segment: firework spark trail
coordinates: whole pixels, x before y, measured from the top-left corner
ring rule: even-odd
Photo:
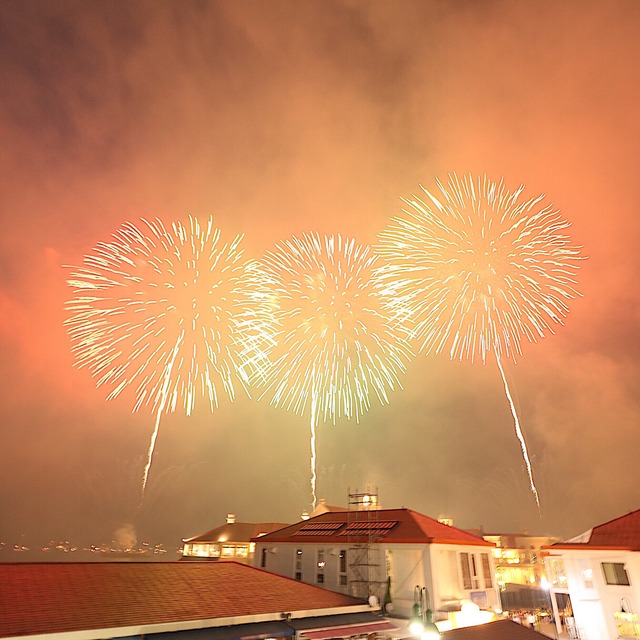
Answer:
[[[388,310],[410,339],[418,341],[420,350],[427,354],[447,351],[452,359],[473,361],[477,354],[485,363],[487,353],[493,350],[504,381],[534,494],[539,505],[526,447],[505,378],[501,360],[503,355],[516,361],[523,338],[532,343],[554,331],[551,324],[561,324],[568,311],[568,300],[578,295],[575,288],[580,248],[572,246],[565,230],[569,225],[552,206],[540,206],[543,195],[527,200],[520,200],[524,185],[510,193],[501,181],[496,183],[483,176],[474,181],[473,177],[450,174],[446,185],[436,180],[441,194],[437,196],[423,188],[426,198],[403,199],[407,207],[401,216],[395,217],[379,236],[378,252],[387,262],[380,277],[389,301]]]
[[[189,416],[199,396],[206,398],[212,412],[218,407],[218,387],[233,401],[237,384],[246,389],[246,373],[238,364],[242,352],[248,360],[243,367],[250,371],[261,361],[256,347],[260,342],[252,328],[250,315],[242,305],[242,278],[244,271],[239,246],[243,236],[236,236],[231,243],[223,243],[211,216],[205,225],[190,217],[188,226],[176,221],[168,228],[158,219],[143,222],[142,228],[127,222],[112,235],[112,242],[98,244],[84,260],[84,266],[74,268],[68,282],[73,289],[73,297],[66,305],[71,316],[65,321],[78,367],[87,367],[97,380],[96,385],[109,387],[107,400],[132,392],[133,412],[147,405],[156,416],[142,487],[144,493],[162,414],[174,412],[180,405]]]
[[[301,415],[310,410],[311,442],[311,481],[312,509],[316,501],[316,430],[320,420],[335,423],[337,418],[358,419],[370,408],[372,396],[382,404],[388,403],[388,392],[400,387],[399,375],[403,373],[411,353],[406,343],[392,328],[374,288],[375,269],[382,262],[369,248],[338,236],[321,236],[315,232],[282,243],[251,266],[255,279],[254,294],[264,306],[263,322],[270,326],[264,333],[274,333],[275,342],[268,352],[269,364],[251,376],[251,383],[261,390],[261,397],[270,394],[272,404]]]
[[[148,451],[147,461],[143,474],[141,504],[144,498],[148,477],[152,462],[155,445],[159,430],[160,421],[166,402],[166,393],[170,378],[171,373],[177,356],[179,352],[179,347],[184,336],[182,333],[177,339],[173,350],[173,355],[170,363],[165,372],[163,387],[162,399],[157,411],[156,419]]]
[[[501,374],[504,385],[506,395],[508,399],[514,420],[516,435],[520,443],[522,452],[526,465],[531,490],[535,498],[538,509],[540,505],[538,492],[534,482],[530,459],[524,437],[520,427],[518,416],[516,410],[501,362],[500,357],[496,355],[497,364]]]
[[[316,445],[316,431],[317,417],[316,413],[317,409],[317,401],[314,397],[312,400],[311,412],[310,429],[311,434],[310,441],[310,451],[311,449],[310,464],[311,478],[310,482],[311,486],[311,499],[312,509],[315,509],[317,498],[316,487],[317,483],[316,462],[317,458]]]

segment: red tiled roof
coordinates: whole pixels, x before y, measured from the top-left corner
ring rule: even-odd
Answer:
[[[583,548],[606,549],[622,549],[636,551],[640,551],[640,509],[634,511],[597,526],[592,529],[588,540],[581,542],[562,542],[551,545],[546,548],[579,549]]]
[[[269,533],[288,526],[289,523],[229,523],[193,537],[183,539],[183,542],[218,542],[222,541],[241,542],[246,542],[263,534]]]
[[[460,628],[442,633],[443,640],[538,640],[544,636],[537,632],[510,620],[501,620],[475,626]]]
[[[443,524],[432,518],[408,509],[382,509],[373,511],[328,512],[284,528],[262,537],[259,541],[280,542],[301,542],[344,543],[348,541],[358,542],[365,539],[370,535],[379,535],[385,543],[426,544],[458,544],[493,547],[494,544],[460,529]],[[379,529],[371,529],[360,535],[345,535],[346,525],[356,523],[379,523]],[[341,523],[345,525],[335,530],[325,529],[313,536],[312,527],[323,523]]]
[[[309,610],[314,611],[364,605],[362,600],[320,588],[234,562],[213,563],[162,562],[158,563],[32,563],[0,564],[0,637],[32,635],[39,633],[69,633],[73,631],[152,625],[198,620],[234,618],[257,616]]]

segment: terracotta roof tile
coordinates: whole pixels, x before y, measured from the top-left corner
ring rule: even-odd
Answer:
[[[234,562],[212,563],[163,562],[159,563],[44,563],[0,564],[0,637],[134,626],[184,621],[261,615],[289,611],[317,610],[362,605],[363,601]]]
[[[344,534],[347,524],[355,522],[380,522],[379,532],[386,543],[427,544],[461,544],[494,547],[494,544],[463,530],[443,524],[432,518],[408,509],[381,509],[376,511],[342,512],[328,512],[284,528],[262,537],[259,541],[280,542],[288,541],[337,543],[367,538],[367,534],[348,536]],[[322,523],[343,523],[344,526],[332,531],[328,528],[313,536],[313,526],[320,530]],[[388,523],[395,523],[391,527]]]
[[[263,534],[272,532],[282,528],[288,526],[288,523],[237,523],[227,523],[206,532],[190,538],[184,538],[182,542],[217,542],[221,541],[246,542]]]
[[[640,509],[596,526],[592,529],[588,540],[584,542],[562,542],[546,547],[551,549],[556,548],[602,548],[629,549],[633,551],[640,551]]]

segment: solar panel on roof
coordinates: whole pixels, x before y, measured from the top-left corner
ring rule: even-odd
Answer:
[[[323,523],[310,523],[303,525],[295,535],[329,535],[335,532],[342,527],[344,523],[340,522],[327,522]]]
[[[389,532],[399,521],[362,521],[360,522],[354,522],[350,523],[345,530],[340,532],[340,535],[364,534],[371,533],[377,533],[383,535]]]

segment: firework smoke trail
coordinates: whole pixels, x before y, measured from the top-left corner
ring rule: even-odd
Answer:
[[[402,199],[408,207],[401,216],[395,217],[379,236],[378,251],[387,262],[381,275],[390,304],[389,311],[411,340],[418,341],[420,350],[427,354],[447,351],[452,359],[473,361],[477,354],[484,364],[488,352],[494,351],[513,413],[534,496],[539,504],[527,451],[501,363],[502,355],[517,361],[523,338],[532,343],[554,331],[552,324],[560,324],[569,311],[567,302],[578,294],[575,288],[580,248],[572,246],[565,230],[569,225],[552,206],[540,206],[543,196],[520,201],[523,185],[511,193],[501,182],[494,182],[485,177],[459,176],[450,173],[447,186],[436,180],[441,193],[437,196],[422,188],[427,198]]]
[[[370,249],[338,235],[325,236],[309,233],[282,243],[246,269],[254,275],[254,294],[265,310],[262,321],[270,327],[261,332],[274,335],[275,342],[268,352],[268,365],[256,370],[249,382],[271,398],[271,404],[302,415],[310,411],[311,441],[311,485],[312,509],[316,507],[316,430],[320,420],[335,423],[337,418],[358,419],[370,408],[372,396],[382,404],[389,403],[388,393],[400,386],[399,376],[404,372],[411,353],[405,341],[392,329],[374,285],[376,268],[382,262]]]
[[[74,268],[68,282],[73,289],[73,297],[66,305],[70,317],[65,321],[78,367],[87,367],[96,378],[96,385],[109,388],[108,399],[131,393],[134,412],[147,405],[156,416],[142,487],[144,493],[162,414],[174,412],[180,405],[189,416],[199,396],[206,398],[212,412],[218,407],[218,387],[233,401],[236,385],[246,388],[246,374],[237,364],[240,357],[239,344],[244,344],[245,355],[250,361],[242,366],[250,370],[260,356],[251,353],[251,346],[258,342],[241,310],[243,265],[239,248],[242,236],[237,236],[229,244],[220,242],[220,234],[211,217],[203,226],[193,217],[187,226],[175,221],[168,229],[159,219],[142,221],[142,228],[127,222],[113,234],[111,242],[98,244],[84,260],[84,266]]]

